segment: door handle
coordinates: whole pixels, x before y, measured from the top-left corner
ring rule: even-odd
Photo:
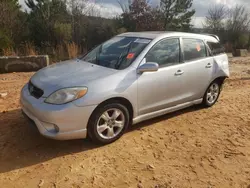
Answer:
[[[209,62],[206,66],[206,68],[211,68],[212,66],[211,62],[210,64]]]
[[[185,72],[181,70],[178,70],[175,74],[176,76],[181,75]]]

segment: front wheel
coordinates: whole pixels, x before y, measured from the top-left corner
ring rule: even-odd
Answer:
[[[217,83],[219,82],[214,81],[214,82],[210,84],[210,85],[206,91],[206,92],[203,98],[203,105],[206,107],[210,107],[214,105],[217,101],[219,97],[221,90],[221,84]]]
[[[113,103],[109,104],[103,105],[97,108],[91,116],[88,125],[88,134],[93,141],[98,143],[101,144],[108,144],[113,142],[121,137],[126,130],[129,124],[129,113],[127,109],[124,105],[117,103]]]

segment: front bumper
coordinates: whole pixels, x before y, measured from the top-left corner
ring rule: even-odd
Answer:
[[[87,134],[87,126],[89,118],[97,105],[87,106],[83,107],[79,107],[71,103],[66,104],[62,105],[56,105],[48,104],[44,103],[44,98],[37,99],[30,95],[28,89],[27,85],[25,85],[21,92],[21,96],[20,101],[23,112],[35,123],[39,131],[43,136],[58,140],[65,140],[86,138]]]

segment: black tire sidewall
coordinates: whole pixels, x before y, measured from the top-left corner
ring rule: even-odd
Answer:
[[[88,127],[87,129],[89,137],[95,142],[99,144],[108,144],[113,142],[120,138],[124,133],[128,127],[129,123],[129,113],[127,108],[123,105],[119,103],[112,103],[108,104],[102,105],[98,107],[96,107],[98,108],[94,111],[89,120]],[[98,132],[97,131],[97,122],[100,116],[106,111],[112,108],[116,108],[122,111],[124,115],[125,119],[125,124],[122,131],[115,137],[111,139],[105,139],[99,136]]]

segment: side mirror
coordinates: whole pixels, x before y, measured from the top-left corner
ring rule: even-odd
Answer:
[[[156,63],[152,62],[147,62],[149,63],[146,63],[140,66],[137,70],[138,73],[149,72],[154,72],[158,71],[159,67],[160,66]]]

